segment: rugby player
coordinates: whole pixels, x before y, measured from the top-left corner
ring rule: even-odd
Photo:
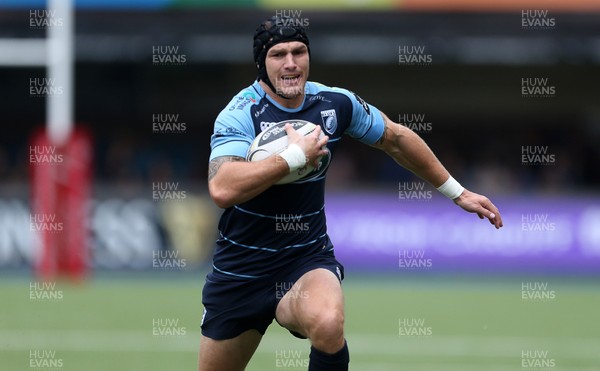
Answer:
[[[320,157],[329,154],[332,159],[342,134],[384,151],[399,164],[430,183],[464,210],[485,218],[497,228],[503,227],[500,213],[488,198],[465,189],[452,177],[420,137],[406,127],[392,121],[376,108],[346,89],[329,87],[308,81],[310,56],[309,41],[305,29],[281,18],[273,17],[261,23],[254,35],[254,57],[258,72],[257,81],[239,92],[217,117],[212,137],[208,181],[210,195],[216,204],[224,210],[218,225],[219,236],[213,258],[213,270],[207,275],[202,297],[204,308],[199,356],[199,371],[230,371],[243,370],[251,358],[268,326],[275,320],[297,337],[310,339],[309,371],[347,370],[349,362],[348,346],[344,337],[344,309],[341,282],[344,276],[343,267],[335,258],[333,245],[327,234],[324,206],[324,189],[327,165],[307,179],[284,185],[274,185],[284,176],[308,163],[317,164]],[[287,119],[301,119],[317,124],[318,128],[306,136],[301,135],[288,124],[285,128],[290,144],[282,153],[254,163],[245,160],[248,148],[258,133],[276,123]],[[283,233],[275,226],[281,216],[295,216],[308,228],[292,233]]]

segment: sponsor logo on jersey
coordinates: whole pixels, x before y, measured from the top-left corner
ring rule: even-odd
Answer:
[[[325,110],[320,112],[321,114],[322,121],[326,132],[331,135],[336,131],[337,127],[337,120],[336,113],[334,109],[329,109],[331,110]]]
[[[236,109],[242,110],[247,104],[251,103],[250,101],[242,97],[237,96],[235,101],[231,104],[228,110],[230,111],[234,111]]]
[[[254,117],[257,118],[264,113],[269,106],[269,103],[264,103],[262,107],[254,113]]]
[[[256,97],[254,93],[250,92],[245,92],[243,95],[243,97],[249,100],[254,103],[255,101],[256,103]]]
[[[245,133],[235,128],[231,127],[226,127],[228,128],[219,128],[215,133],[215,137],[219,137],[235,135],[244,136],[248,136]]]
[[[353,93],[355,97],[359,104],[361,104],[363,108],[366,112],[368,114],[370,114],[370,109],[367,103],[355,93]]]
[[[251,103],[255,103],[256,101],[254,93],[250,92],[246,92],[241,96],[237,97],[235,102],[229,107],[229,111],[232,111],[236,109],[243,110],[247,105]]]
[[[317,100],[330,103],[332,101],[327,99],[322,95],[313,95],[308,98],[309,101],[313,101]]]

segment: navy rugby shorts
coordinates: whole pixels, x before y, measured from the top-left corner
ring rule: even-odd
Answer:
[[[222,278],[223,274],[213,272],[207,275],[205,284],[202,294],[202,300],[204,307],[201,328],[204,336],[217,340],[231,339],[250,329],[256,329],[262,336],[275,317],[276,308],[280,300],[298,279],[305,273],[318,268],[326,268],[336,275],[341,282],[344,276],[344,268],[336,259],[332,251],[324,253],[306,257],[266,278],[259,278],[247,280],[233,280],[228,277]],[[298,333],[290,332],[295,336],[303,338]]]

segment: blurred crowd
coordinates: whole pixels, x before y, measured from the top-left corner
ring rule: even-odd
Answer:
[[[421,135],[452,174],[470,188],[496,194],[597,192],[600,188],[600,177],[597,166],[600,161],[600,149],[594,144],[593,135],[567,128],[556,128],[518,133],[503,132],[501,127],[486,129],[486,138],[481,138],[479,130],[470,130],[457,134],[434,126],[432,131]],[[205,190],[210,138],[210,130],[197,131],[191,130],[186,134],[161,135],[149,133],[144,135],[121,132],[113,133],[109,136],[96,135],[94,139],[94,175],[96,183],[115,187],[134,186],[144,187],[152,182],[174,181],[197,185],[200,189]],[[413,174],[401,168],[390,158],[383,153],[345,137],[335,155],[328,175],[328,187],[333,190],[369,187],[392,189],[400,182],[416,180]],[[0,177],[3,183],[26,183],[29,178],[29,167],[28,144],[24,141],[0,146]],[[535,145],[547,151],[546,163],[525,163],[522,157],[522,146]]]

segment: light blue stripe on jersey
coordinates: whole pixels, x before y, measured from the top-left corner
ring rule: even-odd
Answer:
[[[277,216],[274,216],[257,213],[247,210],[244,209],[236,205],[234,208],[242,212],[261,217],[266,218],[277,219]],[[303,217],[312,216],[320,213],[324,208],[324,206],[319,210],[311,213],[298,215],[294,215],[294,217],[303,218]]]
[[[271,248],[254,246],[242,244],[232,240],[226,237],[219,231],[221,239],[229,242],[237,246],[250,249],[257,250],[265,251],[274,252],[291,248],[295,248],[304,247],[316,243],[320,239],[321,239],[327,235],[324,234],[315,239],[312,240],[305,243],[285,246],[279,249],[273,249]]]
[[[224,274],[238,277],[243,278],[259,278],[266,277],[269,275],[264,275],[258,276],[248,275],[238,274],[222,270],[218,268],[213,264],[213,269],[214,269],[219,272]]]

